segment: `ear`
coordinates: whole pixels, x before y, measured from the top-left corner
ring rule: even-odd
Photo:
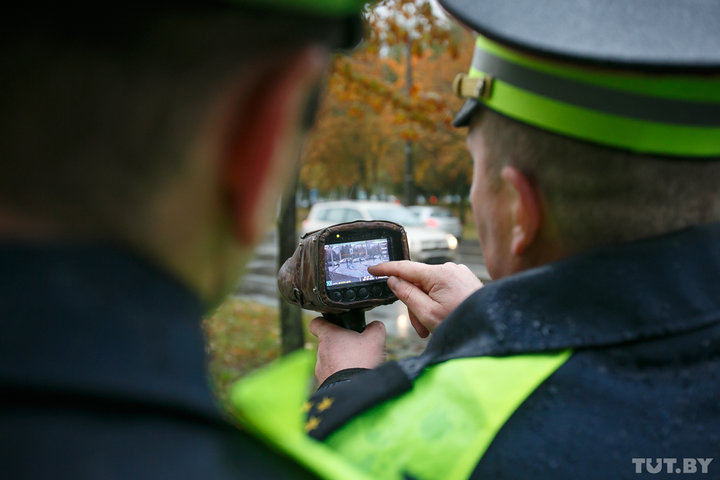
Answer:
[[[514,206],[514,223],[512,231],[511,248],[512,255],[522,256],[533,243],[537,237],[542,221],[542,212],[540,195],[537,189],[527,176],[515,167],[506,166],[501,170],[501,178],[514,189],[516,200]]]
[[[255,244],[265,230],[269,211],[289,178],[295,171],[295,163],[299,155],[299,138],[303,114],[309,100],[327,65],[327,52],[319,47],[307,47],[280,68],[269,67],[243,90],[241,100],[228,119],[223,149],[222,172],[224,176],[229,207],[236,239],[240,244],[249,245]]]

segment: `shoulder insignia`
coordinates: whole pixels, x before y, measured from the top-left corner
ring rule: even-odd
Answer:
[[[358,374],[347,380],[328,385],[316,392],[304,406],[303,411],[307,413],[306,431],[312,437],[318,440],[323,440],[354,417],[373,407],[410,390],[412,386],[412,382],[396,362],[389,362],[373,370],[369,370]]]

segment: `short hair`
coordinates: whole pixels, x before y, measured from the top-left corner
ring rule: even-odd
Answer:
[[[473,119],[474,127],[479,123],[486,148],[486,172],[491,182],[499,182],[502,167],[508,165],[518,168],[534,182],[543,194],[553,223],[565,246],[577,251],[604,244],[624,242],[720,220],[720,197],[717,193],[720,182],[720,161],[668,158],[632,153],[572,139],[527,125],[486,109]]]
[[[306,43],[336,44],[342,43],[348,20],[246,8],[211,6],[200,7],[150,8],[101,8],[86,16],[62,7],[51,11],[16,11],[3,19],[4,29],[0,35],[0,206],[7,210],[56,222],[68,229],[105,233],[119,229],[125,230],[142,214],[144,206],[160,184],[182,171],[189,139],[199,130],[209,101],[227,81],[253,66],[255,61],[273,59],[279,65]]]

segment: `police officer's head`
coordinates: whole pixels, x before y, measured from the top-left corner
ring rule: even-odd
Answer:
[[[311,114],[330,48],[353,46],[360,34],[361,0],[231,0],[225,1],[164,1],[133,4],[103,2],[76,7],[59,2],[6,11],[2,19],[0,99],[0,236],[47,241],[90,239],[126,244],[166,266],[211,302],[234,285],[239,267],[267,221],[267,212],[297,158],[299,140]]]
[[[457,94],[468,99],[456,118],[456,126],[469,126],[467,143],[476,164],[472,200],[481,240],[491,276],[499,277],[600,245],[633,240],[694,225],[720,220],[720,196],[716,193],[720,174],[720,82],[720,3],[707,1],[688,2],[647,0],[578,2],[521,0],[472,2],[460,0],[440,0],[446,10],[479,34],[470,73],[455,80]]]

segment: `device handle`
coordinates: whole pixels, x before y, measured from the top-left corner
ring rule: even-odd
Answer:
[[[337,314],[329,313],[322,313],[324,319],[334,324],[347,329],[353,330],[357,332],[362,333],[366,327],[365,312],[366,311],[358,309],[359,310],[351,310],[347,312]]]

